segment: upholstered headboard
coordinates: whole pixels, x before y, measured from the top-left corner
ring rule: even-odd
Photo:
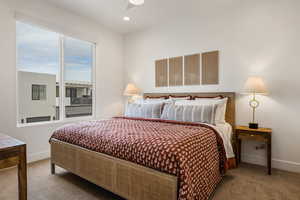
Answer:
[[[189,95],[193,97],[197,96],[202,97],[211,97],[220,96],[227,97],[228,99],[226,110],[226,114],[225,119],[232,127],[233,129],[235,126],[235,93],[233,92],[213,92],[211,93],[144,93],[144,97],[152,97],[167,96],[171,95],[176,97],[177,96],[187,96]]]

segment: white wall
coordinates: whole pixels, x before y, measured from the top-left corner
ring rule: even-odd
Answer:
[[[177,18],[172,22],[140,32],[127,35],[125,39],[125,47],[124,52],[126,77],[124,85],[129,82],[134,82],[145,92],[184,92],[241,91],[245,80],[251,75],[258,75],[264,77],[270,92],[269,96],[259,97],[261,104],[256,114],[261,126],[270,127],[274,129],[272,146],[273,167],[300,172],[300,133],[299,129],[300,93],[299,87],[300,83],[299,48],[300,44],[299,35],[300,29],[299,0],[255,0],[249,1],[227,0],[223,1],[210,1],[215,3],[209,4],[205,7],[201,7],[195,12],[179,14],[183,18]],[[164,88],[154,88],[154,60],[171,56],[179,56],[187,54],[202,52],[212,50],[220,50],[220,85]],[[243,160],[259,164],[266,164],[265,150],[255,150],[256,143],[251,142],[243,146]],[[238,95],[237,102],[237,124],[247,124],[251,119],[251,113],[248,104],[249,96]]]
[[[28,160],[31,161],[43,158],[49,156],[49,146],[48,139],[53,131],[63,123],[56,123],[45,125],[39,125],[16,128],[16,73],[15,58],[16,50],[15,45],[16,36],[14,12],[17,11],[31,20],[55,30],[53,31],[61,32],[80,39],[97,42],[97,59],[96,74],[97,78],[96,91],[97,96],[96,107],[96,118],[102,118],[109,117],[118,114],[122,107],[123,73],[123,37],[91,21],[56,7],[46,4],[42,1],[26,0],[0,0],[0,90],[1,94],[0,103],[0,132],[6,134],[13,136],[26,142],[28,150]]]

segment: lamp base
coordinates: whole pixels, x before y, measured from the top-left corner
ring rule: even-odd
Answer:
[[[254,129],[258,129],[258,123],[249,123],[249,128]]]

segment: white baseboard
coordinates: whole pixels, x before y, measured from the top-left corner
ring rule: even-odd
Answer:
[[[293,172],[300,173],[300,163],[276,159],[272,159],[272,168],[280,169],[283,170]],[[252,155],[242,154],[242,161],[248,163],[259,165],[266,166],[266,158],[264,157]]]
[[[50,151],[44,151],[46,152],[33,153],[28,155],[27,163],[30,163],[35,162],[40,160],[44,160],[45,159],[50,158]]]
[[[284,170],[292,172],[300,173],[300,163],[293,162],[289,161],[274,159],[272,159],[272,163],[274,167],[275,168]]]

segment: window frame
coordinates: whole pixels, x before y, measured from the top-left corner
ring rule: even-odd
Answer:
[[[16,84],[16,126],[19,127],[38,126],[50,124],[69,122],[73,122],[85,120],[94,120],[96,117],[96,69],[97,57],[96,59],[97,51],[97,43],[82,39],[79,37],[75,37],[71,35],[58,32],[50,29],[45,26],[33,23],[23,20],[15,19],[16,34],[15,35],[15,45],[16,49],[15,54],[15,62]],[[60,75],[58,87],[59,85],[59,120],[53,120],[41,122],[31,123],[23,123],[19,122],[19,90],[18,86],[19,82],[18,72],[19,70],[17,65],[18,63],[18,59],[17,26],[18,22],[27,24],[33,26],[37,27],[37,28],[56,33],[59,35],[59,77]],[[66,86],[64,78],[65,67],[64,62],[64,40],[66,37],[76,39],[81,41],[90,43],[92,50],[91,80],[92,88],[92,115],[88,116],[71,117],[71,118],[66,117],[65,110],[65,86]],[[46,96],[47,99],[47,93]]]

